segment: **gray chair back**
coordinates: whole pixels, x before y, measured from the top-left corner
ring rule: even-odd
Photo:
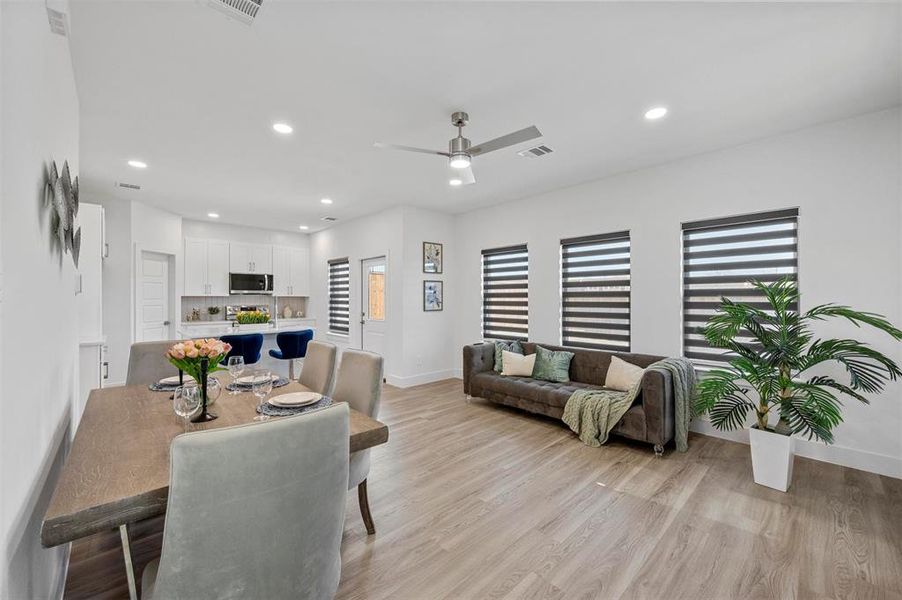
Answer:
[[[172,442],[169,501],[165,521],[161,558],[151,587],[154,598],[300,598],[319,599],[332,598],[337,590],[341,570],[340,547],[344,521],[348,461],[349,407],[339,404],[322,410],[263,423],[181,435]]]
[[[323,342],[311,341],[308,345],[298,382],[313,391],[325,395],[329,395],[333,383],[337,350],[334,344]]]
[[[344,350],[338,371],[335,388],[331,398],[338,402],[347,402],[352,408],[373,418],[377,418],[380,408],[383,379],[383,356],[369,352],[357,350]],[[352,489],[367,478],[370,466],[370,449],[351,454],[348,489]]]
[[[132,344],[130,348],[126,385],[148,385],[158,382],[160,379],[178,374],[178,369],[169,362],[166,356],[166,351],[179,340],[141,342]]]

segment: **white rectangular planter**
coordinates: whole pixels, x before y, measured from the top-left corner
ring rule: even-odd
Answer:
[[[754,479],[755,483],[785,492],[788,490],[791,482],[794,458],[794,441],[792,437],[762,430],[752,426],[749,431]]]

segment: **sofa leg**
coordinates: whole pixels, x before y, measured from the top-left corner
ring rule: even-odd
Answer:
[[[472,397],[469,393],[467,394],[466,395],[466,400],[468,403],[471,399],[472,401]]]
[[[663,456],[664,452],[664,446],[660,444],[655,444],[654,447],[655,458],[660,458]]]

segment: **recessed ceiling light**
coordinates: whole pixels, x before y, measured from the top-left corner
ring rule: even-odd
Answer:
[[[207,216],[210,218],[215,218],[213,219],[219,218],[220,215],[217,213],[213,212],[209,212]]]
[[[462,179],[457,178],[453,178],[449,180],[449,185],[454,186],[459,186],[463,183]]]
[[[301,230],[308,230],[309,228],[309,226],[305,225],[300,225],[299,228]]]
[[[128,161],[128,165],[134,168],[143,169],[147,167],[147,165],[144,161],[136,160],[133,159]]]
[[[331,204],[334,202],[329,198],[322,198],[321,201],[322,204]]]
[[[655,120],[659,119],[663,117],[668,113],[668,109],[665,107],[655,107],[648,110],[645,114],[645,118],[649,120]]]
[[[286,123],[278,122],[273,124],[273,129],[277,132],[285,135],[289,134],[293,132],[293,127]]]

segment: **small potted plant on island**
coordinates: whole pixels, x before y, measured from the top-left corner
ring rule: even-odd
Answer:
[[[270,318],[269,314],[261,311],[243,311],[236,314],[236,320],[241,330],[261,331],[267,329],[270,325]]]
[[[710,346],[729,351],[736,355],[727,366],[707,371],[697,386],[696,413],[709,415],[711,424],[719,430],[741,429],[746,425],[748,414],[754,413],[755,421],[750,430],[750,438],[754,479],[756,483],[783,491],[787,490],[791,481],[793,458],[792,435],[797,434],[829,444],[833,442],[832,430],[842,422],[841,397],[846,396],[867,404],[869,400],[864,394],[880,394],[889,380],[896,380],[902,373],[894,361],[866,344],[852,339],[815,339],[811,326],[813,322],[834,318],[846,319],[856,326],[866,325],[888,333],[894,340],[902,340],[902,332],[880,315],[833,304],[816,306],[803,313],[798,312],[799,293],[795,281],[784,279],[774,283],[751,282],[766,297],[769,307],[765,309],[723,298],[717,312],[702,330]],[[816,368],[832,362],[840,364],[848,374],[848,384],[827,375],[810,373]],[[773,428],[768,421],[772,412],[779,417]]]

